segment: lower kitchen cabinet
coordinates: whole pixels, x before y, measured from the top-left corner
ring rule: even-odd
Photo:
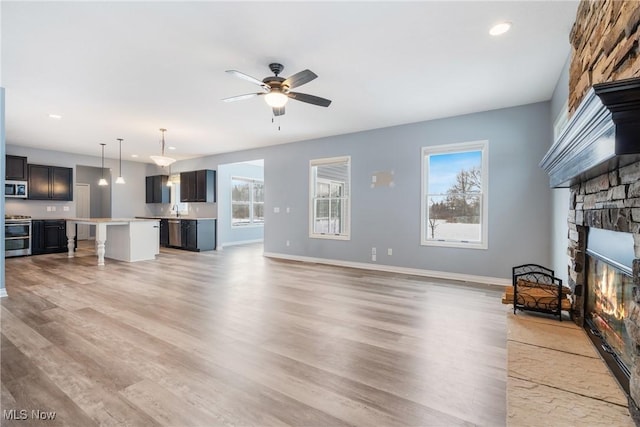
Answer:
[[[32,255],[54,253],[61,253],[67,251],[66,220],[32,220],[32,235],[31,239],[32,249]]]
[[[160,230],[159,232],[160,246],[165,246],[163,247],[169,246],[169,237],[168,220],[166,219],[160,219]]]
[[[216,241],[215,228],[216,220],[210,219],[196,220],[198,219],[181,219],[181,248],[186,250],[199,251],[213,250],[216,246]]]

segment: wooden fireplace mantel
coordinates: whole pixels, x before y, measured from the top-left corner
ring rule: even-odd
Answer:
[[[549,174],[551,188],[567,187],[640,160],[640,142],[638,138],[640,134],[640,77],[612,82],[597,84],[590,89],[561,133],[540,163],[541,167]]]

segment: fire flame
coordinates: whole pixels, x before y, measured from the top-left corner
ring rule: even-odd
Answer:
[[[623,319],[626,315],[625,309],[623,301],[618,301],[617,287],[615,285],[615,271],[606,267],[600,276],[596,281],[595,293],[596,297],[596,306],[600,312],[614,317],[619,320]]]

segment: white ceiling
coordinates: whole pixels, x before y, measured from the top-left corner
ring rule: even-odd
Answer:
[[[497,2],[291,2],[1,2],[2,27],[1,82],[6,89],[6,140],[11,144],[100,156],[100,142],[107,142],[106,157],[118,158],[116,138],[123,137],[123,159],[138,153],[138,161],[150,162],[148,155],[159,154],[160,127],[167,127],[166,144],[178,148],[166,154],[181,159],[309,139],[549,100],[569,51],[568,36],[577,10],[577,1]],[[269,62],[282,62],[285,77],[309,67],[319,78],[295,90],[332,99],[329,109],[290,100],[285,115],[273,125],[271,112],[261,97],[227,104],[221,98],[258,91],[257,86],[224,73],[233,68],[260,79],[270,75]],[[512,31],[501,37],[489,37],[488,28],[502,20],[513,21]],[[51,113],[63,115],[61,121],[47,117]]]

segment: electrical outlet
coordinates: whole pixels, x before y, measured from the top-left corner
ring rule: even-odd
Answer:
[[[286,242],[286,246],[289,247],[290,246],[290,242],[288,239]]]
[[[47,206],[46,209],[47,212],[51,212],[52,211],[52,207],[51,206]]]
[[[280,208],[278,207],[274,207],[273,211],[275,212],[273,213],[278,213],[280,212]]]
[[[392,248],[388,248],[388,256],[392,256],[393,252]]]
[[[69,211],[70,210],[68,206],[64,206],[63,209],[63,211]]]
[[[286,207],[286,213],[290,213],[290,207]]]
[[[376,255],[374,254],[373,253],[371,257],[372,261],[374,261],[375,263],[376,259]]]
[[[377,253],[377,252],[375,247],[372,247],[371,253],[372,255],[376,255]]]

